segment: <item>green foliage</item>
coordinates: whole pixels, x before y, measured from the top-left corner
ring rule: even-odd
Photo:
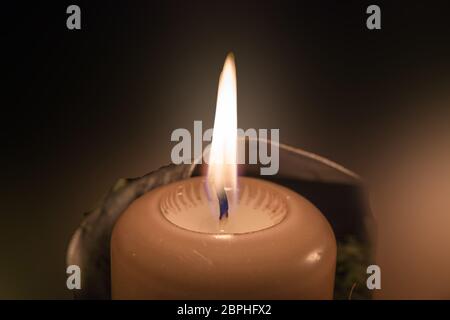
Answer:
[[[355,300],[364,299],[371,299],[371,292],[367,289],[366,284],[367,275],[366,270],[368,265],[370,265],[370,249],[369,245],[358,240],[353,237],[349,237],[343,241],[338,242],[337,255],[336,276],[335,285],[334,298],[338,300],[349,299]]]

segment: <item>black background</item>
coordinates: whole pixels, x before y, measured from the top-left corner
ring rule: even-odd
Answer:
[[[448,19],[449,6],[443,1],[81,1],[26,2],[2,4],[2,49],[4,66],[2,92],[0,227],[0,298],[67,298],[71,296],[65,287],[65,251],[71,235],[83,216],[109,188],[117,178],[139,176],[170,162],[170,134],[175,128],[184,127],[191,129],[194,120],[203,120],[206,128],[212,125],[218,78],[226,53],[232,50],[236,55],[238,78],[238,125],[243,128],[280,128],[280,141],[324,155],[362,174],[369,172],[382,143],[396,134],[391,124],[401,122],[403,118],[436,112],[439,107],[410,103],[447,92],[450,72],[450,23]],[[74,32],[66,28],[66,7],[71,4],[80,5],[82,13],[82,29]],[[382,30],[369,31],[366,27],[366,9],[369,4],[378,4],[382,11]]]

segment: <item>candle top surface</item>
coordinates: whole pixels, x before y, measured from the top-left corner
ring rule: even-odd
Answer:
[[[273,183],[258,179],[250,178],[240,178],[237,192],[230,190],[225,191],[229,201],[229,213],[227,217],[220,219],[221,206],[220,199],[209,193],[206,178],[198,177],[178,182],[167,188],[160,199],[160,209],[165,218],[175,225],[188,230],[206,233],[245,233],[258,231],[277,225],[288,213],[287,196],[280,187]]]

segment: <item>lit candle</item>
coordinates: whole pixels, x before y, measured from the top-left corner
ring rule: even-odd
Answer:
[[[112,299],[331,299],[333,294],[336,254],[336,243],[331,226],[315,206],[298,194],[282,186],[259,179],[244,177],[237,178],[236,153],[237,148],[236,77],[233,55],[228,55],[220,78],[213,135],[207,176],[187,179],[154,189],[134,201],[116,222],[111,239],[111,255]]]

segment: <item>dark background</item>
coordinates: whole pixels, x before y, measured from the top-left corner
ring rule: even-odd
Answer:
[[[242,128],[280,128],[281,141],[325,156],[363,175],[369,175],[383,144],[398,134],[408,117],[408,128],[427,115],[446,112],[448,104],[434,103],[447,95],[450,76],[449,6],[443,1],[95,1],[61,1],[50,3],[25,1],[18,4],[2,4],[2,50],[4,67],[2,93],[0,227],[0,298],[71,298],[65,286],[65,252],[69,239],[85,212],[92,208],[118,178],[140,176],[170,162],[170,133],[176,128],[192,128],[194,120],[203,120],[206,128],[213,122],[218,77],[226,54],[232,50],[236,55],[238,78],[238,125]],[[66,28],[66,7],[71,4],[80,5],[82,13],[82,30],[72,32]],[[369,4],[378,4],[382,11],[382,30],[369,31],[366,27],[366,9]],[[432,99],[433,103],[416,103]]]

